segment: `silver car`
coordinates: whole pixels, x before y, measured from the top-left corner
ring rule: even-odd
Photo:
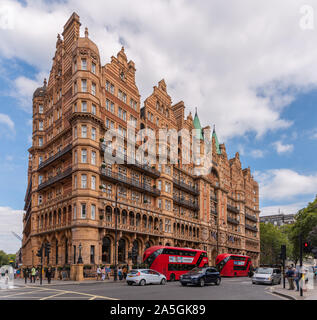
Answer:
[[[272,285],[281,283],[281,270],[276,268],[259,267],[261,268],[257,268],[252,277],[252,283],[255,284],[261,283],[264,284],[268,284]]]
[[[166,276],[154,270],[150,269],[132,269],[127,275],[127,279],[126,277],[127,283],[128,285],[139,284],[137,285],[143,286],[147,284],[158,284],[165,285],[166,283]]]

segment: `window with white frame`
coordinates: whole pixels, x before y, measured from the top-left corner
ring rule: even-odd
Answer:
[[[81,218],[85,219],[86,217],[86,212],[87,214],[86,209],[86,205],[87,204],[83,203],[81,205]]]
[[[97,152],[93,151],[91,153],[91,163],[92,165],[96,165],[96,153]]]
[[[95,75],[96,71],[96,65],[93,61],[92,63],[91,68],[92,73],[94,73]]]
[[[81,163],[87,163],[87,150],[85,149],[84,148],[81,152]]]
[[[96,128],[92,128],[91,131],[91,139],[95,141],[96,139]]]
[[[75,203],[73,206],[73,219],[76,219],[77,213],[77,208]]]
[[[77,164],[78,162],[78,160],[77,149],[74,153],[74,163]]]
[[[87,112],[87,102],[86,101],[82,101],[81,106],[81,112]]]
[[[43,131],[44,127],[43,121],[39,121],[39,130],[42,131]]]
[[[41,137],[39,137],[39,145],[40,147],[43,146],[43,138]]]
[[[74,178],[74,188],[77,189],[77,175],[75,175]]]
[[[92,83],[91,88],[91,93],[94,95],[96,95],[96,84],[94,83]]]
[[[94,220],[95,220],[96,214],[96,205],[92,204],[91,207],[91,219]]]
[[[81,58],[81,69],[83,70],[87,70],[87,61],[84,57],[82,60]]]
[[[96,190],[96,177],[95,176],[91,176],[91,188],[92,190]]]
[[[92,114],[95,115],[96,115],[96,105],[92,104]]]
[[[86,79],[82,79],[81,82],[81,91],[83,92],[87,92],[87,80]]]
[[[82,125],[81,128],[81,137],[83,138],[87,138],[87,126],[86,125]]]
[[[81,188],[86,189],[87,187],[87,176],[86,174],[82,174],[81,177]]]
[[[39,175],[38,179],[38,183],[39,185],[42,184],[43,180],[43,176],[41,175]]]
[[[43,105],[39,105],[39,113],[42,114],[43,114],[44,110]]]

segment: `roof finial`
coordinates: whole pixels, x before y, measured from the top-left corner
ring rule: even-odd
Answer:
[[[88,29],[89,28],[85,27],[85,37],[88,38],[89,32],[88,34]]]
[[[213,126],[213,131],[215,134],[216,129],[215,131],[215,123]]]
[[[47,81],[45,77],[44,79],[44,87],[48,86],[47,85]]]
[[[195,113],[197,116],[197,107],[195,107]]]

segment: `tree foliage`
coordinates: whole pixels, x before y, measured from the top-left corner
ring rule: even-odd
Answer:
[[[7,254],[2,250],[0,250],[0,266],[4,265],[8,265],[12,259],[14,262],[16,257],[15,254]]]
[[[293,250],[292,244],[289,239],[287,231],[285,228],[281,228],[270,223],[266,224],[267,223],[260,223],[260,233],[261,237],[260,238],[261,253],[260,264],[279,264],[280,262],[281,245],[286,245],[287,251],[287,255],[291,255]]]

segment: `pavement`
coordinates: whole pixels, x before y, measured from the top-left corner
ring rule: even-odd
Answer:
[[[274,286],[271,288],[271,292],[278,295],[286,298],[292,300],[317,300],[317,281],[315,280],[312,285],[308,285],[306,286],[306,290],[303,291],[303,296],[300,296],[300,292],[295,290],[291,290],[287,289],[289,288],[287,281],[286,280],[285,290],[283,287],[283,282],[279,285]]]
[[[14,288],[0,290],[0,300],[155,300],[240,300],[287,300],[288,298],[278,295],[272,292],[272,286],[260,285],[253,285],[250,278],[223,278],[219,286],[209,284],[204,287],[189,286],[183,287],[178,281],[170,282],[164,285],[128,286],[125,281],[119,281],[115,282],[111,280],[101,281],[97,281],[89,280],[81,282],[65,281],[55,280],[49,286],[45,280],[41,287],[38,283],[34,284],[28,283],[25,285],[23,279],[16,279],[14,283]]]

